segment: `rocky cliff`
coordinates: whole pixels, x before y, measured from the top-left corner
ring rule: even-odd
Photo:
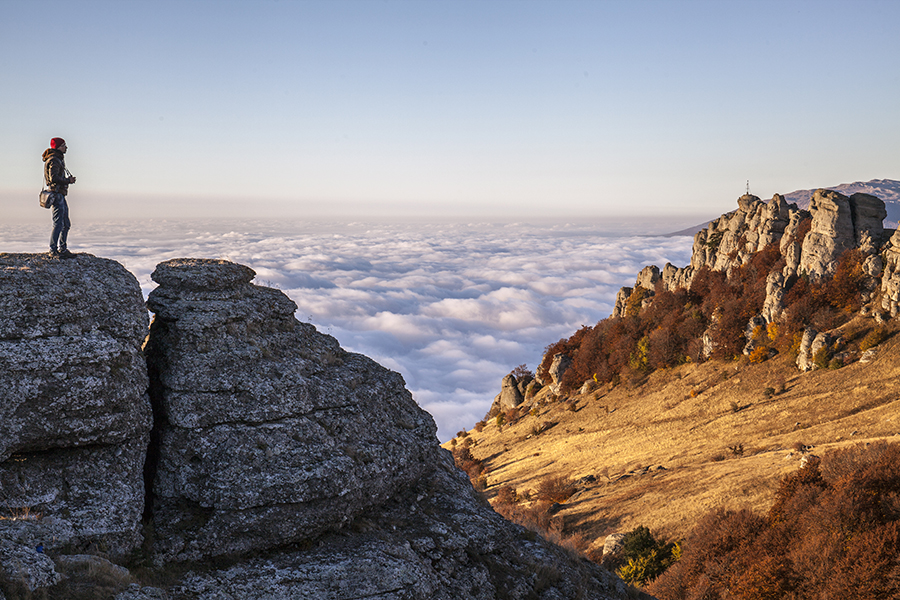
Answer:
[[[51,260],[43,255],[0,255],[0,511],[8,512],[0,522],[0,538],[34,547],[42,542],[47,551],[98,548],[119,557],[139,546],[144,497],[143,463],[152,421],[146,364],[140,348],[147,334],[148,317],[137,281],[127,270],[113,261],[84,256],[69,261]]]
[[[148,337],[147,315],[136,279],[117,263],[83,254],[65,262],[40,256],[0,254],[0,378],[0,505],[7,508],[0,521],[0,588],[13,595],[48,586],[65,586],[71,564],[95,564],[101,556],[129,565],[136,561],[167,573],[172,562],[179,562],[177,581],[163,589],[122,588],[119,599],[290,598],[624,598],[622,581],[502,519],[481,500],[435,439],[433,419],[416,405],[400,377],[363,356],[343,351],[335,340],[294,319],[295,304],[278,290],[252,285],[253,270],[227,261],[179,259],[160,264],[152,276],[159,284],[146,305],[155,313]],[[126,570],[121,587],[132,580]]]

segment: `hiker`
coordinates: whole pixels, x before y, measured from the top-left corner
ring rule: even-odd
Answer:
[[[70,226],[66,197],[68,186],[76,181],[75,177],[70,174],[66,168],[64,158],[67,149],[66,140],[56,137],[51,139],[49,148],[45,150],[42,156],[44,163],[44,178],[48,188],[55,193],[55,200],[51,208],[53,227],[50,240],[50,257],[70,258],[76,256],[67,249],[67,236]]]

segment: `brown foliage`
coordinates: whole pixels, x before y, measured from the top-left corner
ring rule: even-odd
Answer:
[[[685,542],[683,558],[652,584],[649,591],[664,600],[706,598],[710,600],[787,598],[794,599],[860,600],[877,598],[900,599],[900,444],[877,443],[829,453],[819,462],[814,460],[783,480],[767,517],[763,518],[748,511],[716,511],[700,521]]]
[[[730,275],[704,267],[695,272],[690,288],[667,291],[658,283],[648,307],[640,308],[642,302],[650,292],[637,287],[629,299],[625,317],[603,319],[593,327],[585,325],[572,336],[548,346],[538,371],[546,376],[555,354],[560,353],[572,358],[572,365],[565,373],[561,382],[563,393],[575,390],[590,378],[600,382],[613,382],[628,372],[645,372],[674,366],[683,362],[701,360],[702,337],[707,328],[714,344],[714,358],[730,358],[741,354],[746,343],[745,332],[748,321],[761,311],[765,299],[766,279],[770,272],[782,270],[785,263],[776,244],[771,244],[752,256],[747,263],[732,269]],[[783,323],[773,332],[774,349],[783,352],[795,347],[797,333],[812,324],[821,331],[835,328],[848,320],[851,313],[859,308],[865,278],[862,268],[863,254],[853,249],[840,257],[833,277],[814,283],[804,276],[788,282]],[[810,226],[806,220],[796,236],[801,240]],[[761,350],[755,358],[760,361],[765,357]]]
[[[471,452],[469,446],[457,446],[453,451],[453,455],[456,466],[465,472],[471,480],[475,480],[484,472],[485,468],[482,461],[474,457]]]
[[[536,499],[552,503],[557,502],[563,502],[572,496],[576,492],[576,487],[569,478],[562,476],[556,476],[547,478],[541,481],[536,491]]]

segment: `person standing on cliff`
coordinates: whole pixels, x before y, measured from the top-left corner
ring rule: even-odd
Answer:
[[[43,154],[45,183],[50,190],[57,193],[56,200],[51,208],[53,227],[50,240],[50,257],[70,258],[76,256],[67,249],[67,235],[70,228],[70,222],[66,197],[68,186],[76,181],[75,177],[70,174],[66,168],[64,158],[67,149],[66,140],[56,137],[51,139],[50,146]]]

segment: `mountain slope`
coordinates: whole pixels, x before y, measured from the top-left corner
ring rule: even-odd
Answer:
[[[789,357],[777,357],[760,365],[721,360],[658,371],[636,385],[605,386],[591,393],[572,395],[575,411],[565,402],[554,401],[547,387],[537,397],[540,408],[511,425],[500,427],[491,419],[480,432],[471,430],[471,452],[487,466],[487,496],[494,499],[501,488],[511,486],[519,493],[537,489],[541,481],[561,475],[578,481],[578,490],[552,517],[565,533],[581,535],[599,548],[607,535],[644,525],[668,538],[683,537],[702,515],[719,506],[765,510],[782,476],[798,468],[806,447],[817,454],[830,447],[900,435],[900,339],[891,338],[878,347],[874,361],[801,374]],[[861,335],[874,325],[871,319],[857,318],[846,326],[847,335]],[[785,392],[768,396],[767,388],[778,389],[783,381]],[[534,436],[533,431],[540,426],[548,429]]]

